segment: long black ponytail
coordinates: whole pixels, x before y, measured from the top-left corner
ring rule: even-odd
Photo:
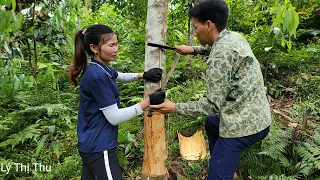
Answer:
[[[80,30],[76,33],[75,37],[74,56],[73,60],[70,66],[69,67],[69,75],[73,86],[77,86],[77,80],[82,77],[87,66],[87,57],[86,53],[93,56],[94,54],[90,48],[90,44],[96,45],[97,47],[101,47],[101,45],[108,41],[114,34],[113,30],[109,27],[105,25],[100,24],[96,24],[89,27],[85,30]]]

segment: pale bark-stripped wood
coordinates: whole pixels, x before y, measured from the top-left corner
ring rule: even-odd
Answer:
[[[142,179],[167,179],[167,173],[166,162],[167,156],[165,138],[164,115],[156,112],[154,112],[152,117],[148,117],[146,112],[144,118],[144,153],[142,174],[143,174]],[[165,45],[168,8],[168,0],[148,0],[147,22],[146,25],[146,43],[151,42]],[[165,51],[161,50],[157,48],[146,46],[145,61],[145,69],[146,71],[152,68],[165,68]],[[160,83],[145,83],[145,96],[147,96],[154,91],[160,87]]]
[[[144,153],[143,166],[142,173],[147,177],[154,177],[152,178],[158,177],[157,180],[160,177],[164,177],[160,179],[165,179],[168,173],[167,171],[166,164],[167,154],[166,150],[165,137],[164,118],[163,114],[158,113],[154,112],[152,117],[148,117],[145,113],[145,117],[144,126],[145,127],[144,134]]]
[[[178,132],[178,136],[180,151],[180,153],[184,159],[189,160],[203,160],[206,156],[207,155],[206,151],[206,147],[204,137],[202,133],[202,130],[198,131],[193,135],[189,137],[186,137],[182,135]]]

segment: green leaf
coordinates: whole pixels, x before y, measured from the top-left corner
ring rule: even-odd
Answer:
[[[177,30],[174,30],[176,37],[178,37],[181,42],[184,38],[184,34],[180,31],[176,29]]]
[[[119,131],[118,134],[118,141],[120,144],[128,142],[128,139],[126,135],[121,131]]]
[[[9,7],[10,7],[11,3],[11,1],[9,0],[4,1],[6,2],[6,6]]]
[[[6,18],[5,20],[6,12],[5,11],[1,11],[0,14],[0,32],[1,32],[5,31],[3,30],[7,28],[5,26],[6,22]]]
[[[0,0],[0,5],[5,5],[6,4],[6,0]]]
[[[9,49],[7,42],[4,42],[3,46],[7,53],[10,54],[13,52]]]
[[[62,18],[63,14],[63,7],[60,5],[58,8],[58,13],[60,18]]]
[[[55,78],[53,78],[52,87],[53,89],[57,89],[57,82]]]
[[[281,44],[282,47],[284,47],[286,43],[285,39],[282,37]]]
[[[276,14],[275,27],[280,27],[281,22],[282,18],[282,12],[283,10],[281,6],[278,6]]]
[[[48,76],[49,74],[51,78],[52,77],[53,79],[54,75],[54,71],[52,67],[53,66],[48,66],[47,70]]]
[[[16,8],[16,0],[12,0],[11,3],[12,1],[12,10],[15,10]]]
[[[39,30],[37,29],[35,29],[34,34],[34,38],[38,38],[39,34]]]
[[[289,50],[290,49],[292,48],[292,44],[291,37],[288,42],[287,40],[287,44]]]
[[[297,12],[295,10],[294,12],[294,7],[293,9],[294,13],[292,15],[294,16],[292,18],[294,19],[292,20],[294,25],[293,24],[294,33],[294,37],[296,37],[296,31],[298,27],[299,23],[299,16]]]
[[[14,86],[14,90],[18,90],[20,85],[20,81],[19,78],[16,77],[15,79]]]
[[[17,144],[22,143],[24,143],[25,140],[34,138],[39,136],[41,132],[41,129],[38,129],[39,124],[33,124],[29,126],[15,134],[10,135],[8,139],[6,141],[2,142],[0,142],[0,147],[5,147],[9,145],[11,145],[13,149]]]
[[[70,0],[69,3],[70,3],[72,7],[76,7],[77,3],[77,0]]]
[[[54,140],[51,144],[52,147],[58,159],[59,159],[60,155],[59,146],[57,142],[55,141]]]
[[[4,26],[5,29],[9,27],[12,20],[12,16],[10,11],[7,11],[5,17],[5,28]]]
[[[122,153],[118,151],[117,154],[120,166],[123,168],[124,168],[124,166],[129,164],[128,158],[122,154]]]
[[[20,82],[21,81],[25,81],[25,76],[26,78],[25,74],[21,74],[19,77]]]
[[[47,67],[48,66],[44,64],[42,63],[41,63],[38,68],[38,69],[42,69]]]
[[[51,125],[53,126],[43,126],[43,128],[47,128],[49,132],[49,133],[53,134],[55,131],[55,125]]]
[[[288,31],[290,36],[291,36],[295,33],[296,29],[294,28],[295,26],[294,16],[296,16],[293,14],[297,13],[292,9],[289,9],[288,12],[289,13],[288,16]]]
[[[49,134],[45,135],[44,135],[38,144],[36,151],[36,156],[38,156],[40,152],[43,147],[45,142],[49,135]]]
[[[28,87],[33,87],[34,80],[33,76],[28,76],[26,81],[24,82],[28,84]]]
[[[19,13],[20,14],[12,14],[13,22],[13,31],[14,31],[18,30],[21,26],[21,24],[23,16]]]
[[[125,154],[129,154],[128,153],[131,149],[133,144],[131,141],[126,147],[125,150]]]
[[[4,85],[8,83],[7,82],[9,81],[9,78],[1,78],[0,81],[0,85]]]
[[[289,19],[289,13],[290,13],[287,8],[285,11],[285,16],[283,22],[283,32],[287,32],[289,27],[289,22],[290,24]]]

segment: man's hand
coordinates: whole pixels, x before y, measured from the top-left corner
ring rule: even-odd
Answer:
[[[160,90],[162,89],[159,89],[153,92],[153,93],[149,95],[150,103],[150,105],[155,105],[162,104],[164,102],[165,98],[165,92],[163,91]]]
[[[143,79],[156,83],[160,81],[162,77],[162,69],[158,68],[153,68],[149,70],[148,71],[143,73]]]
[[[194,53],[194,48],[191,46],[181,45],[179,46],[175,46],[177,52],[182,55],[194,54],[195,52]]]
[[[176,112],[175,104],[172,102],[166,99],[162,104],[156,105],[150,105],[150,108],[154,109],[156,111],[160,112],[164,114],[168,113],[172,113]]]

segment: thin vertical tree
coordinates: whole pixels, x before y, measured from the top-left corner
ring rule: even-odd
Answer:
[[[160,113],[154,112],[152,117],[148,117],[146,112],[144,116],[144,153],[142,174],[148,178],[146,179],[157,177],[157,179],[167,179],[167,173],[166,162],[167,156],[165,138],[164,115]],[[147,20],[146,27],[146,42],[152,42],[161,44],[165,44],[167,27],[168,5],[168,0],[148,0]],[[158,48],[150,47],[146,46],[145,57],[145,70],[158,67],[164,69],[165,67],[165,51]],[[148,95],[160,87],[160,83],[145,83],[145,95]]]
[[[195,29],[192,24],[192,20],[193,19],[189,18],[188,25],[188,46],[194,46],[194,35]],[[191,58],[192,57],[188,56],[186,62],[186,71],[188,72],[192,72],[191,69]],[[194,4],[198,3],[199,0],[189,0],[188,5],[190,10],[193,6],[194,6]]]

